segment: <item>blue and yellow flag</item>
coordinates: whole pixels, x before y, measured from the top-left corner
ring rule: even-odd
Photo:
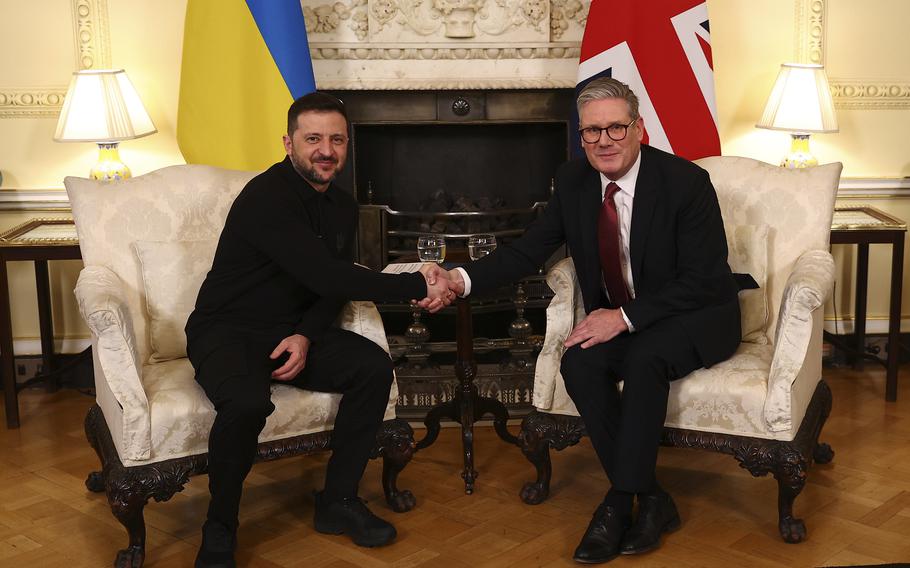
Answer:
[[[178,144],[187,162],[247,170],[262,170],[283,157],[282,135],[286,133],[286,111],[294,99],[316,89],[300,0],[189,0],[186,14],[177,129]]]

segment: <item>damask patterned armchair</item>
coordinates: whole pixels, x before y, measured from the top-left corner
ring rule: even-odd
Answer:
[[[821,377],[823,304],[833,285],[834,263],[827,247],[841,163],[799,170],[783,169],[743,157],[711,157],[696,162],[710,173],[722,210],[729,247],[729,262],[734,272],[751,273],[761,288],[740,292],[743,341],[733,358],[707,369],[701,369],[671,384],[663,441],[664,445],[706,449],[733,455],[753,476],[773,475],[778,482],[779,531],[785,542],[801,542],[807,534],[803,520],[793,517],[792,504],[804,485],[811,462],[828,463],[834,455],[828,444],[818,444],[819,434],[831,408],[831,392]],[[577,443],[585,430],[559,372],[564,340],[584,313],[572,260],[563,259],[548,272],[547,280],[555,295],[547,311],[546,338],[537,363],[533,397],[534,411],[524,419],[520,436],[522,451],[537,469],[537,479],[524,485],[520,498],[532,505],[548,497],[551,472],[550,447],[560,450]]]
[[[150,498],[164,502],[181,490],[190,477],[207,471],[207,437],[215,417],[213,406],[194,379],[194,371],[186,356],[184,327],[202,281],[210,267],[219,235],[231,203],[254,173],[188,165],[170,167],[113,185],[80,178],[65,179],[85,265],[75,289],[80,311],[92,333],[96,400],[85,421],[86,436],[101,460],[102,470],[89,474],[86,484],[91,491],[105,491],[115,517],[127,528],[130,545],[118,553],[115,566],[141,566],[145,551],[144,507]],[[340,395],[306,391],[277,383],[272,388],[272,401],[276,407],[259,438],[258,461],[327,450]],[[396,488],[397,475],[414,454],[413,432],[407,423],[395,418],[397,388],[394,384],[374,452],[384,458],[382,482],[388,504],[398,512],[411,509],[415,503],[412,493]],[[349,302],[337,324],[369,338],[389,351],[382,322],[372,302]]]

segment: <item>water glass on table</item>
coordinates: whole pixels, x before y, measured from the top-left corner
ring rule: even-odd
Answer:
[[[446,243],[444,237],[436,235],[425,235],[419,237],[417,247],[419,259],[424,262],[433,262],[440,264],[444,261],[446,254]]]
[[[471,260],[475,261],[493,252],[496,248],[497,244],[495,236],[491,234],[479,234],[477,235],[472,235],[468,240],[468,253]]]

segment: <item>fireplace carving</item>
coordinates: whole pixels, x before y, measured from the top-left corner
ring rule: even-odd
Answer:
[[[574,87],[581,41],[591,0],[302,0],[309,44],[318,86],[323,89],[361,90],[552,88]]]

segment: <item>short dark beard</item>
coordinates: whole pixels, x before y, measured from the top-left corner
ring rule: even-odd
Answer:
[[[311,184],[322,185],[331,183],[337,177],[337,171],[331,175],[328,179],[321,179],[315,167],[308,169],[299,164],[294,156],[291,154],[289,157],[293,167],[297,173]]]

